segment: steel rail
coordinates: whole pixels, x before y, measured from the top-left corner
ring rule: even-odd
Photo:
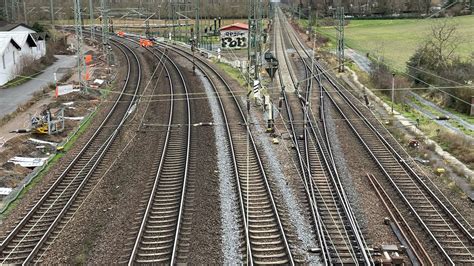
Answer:
[[[408,164],[388,142],[387,140],[383,138],[380,134],[364,115],[360,112],[328,75],[317,62],[315,64],[317,69],[326,80],[336,89],[337,93],[343,97],[353,111],[361,117],[366,125],[374,132],[378,138],[384,145],[387,148],[398,158],[398,162],[402,164],[403,169],[410,175],[415,176],[419,183],[427,190],[430,195],[434,197],[439,204],[442,205],[442,209],[448,212],[450,217],[455,220],[455,224],[467,235],[472,243],[472,236],[468,230],[457,219],[451,212],[439,199],[426,185]],[[406,203],[414,213],[417,219],[422,225],[422,226],[428,233],[449,263],[454,264],[452,260],[448,255],[446,251],[436,239],[435,237],[407,199],[390,176],[365,142],[355,129],[331,96],[321,84],[321,88],[328,95],[330,99],[336,106],[338,110],[343,116],[366,148],[377,163],[382,169],[385,175],[389,178],[391,183],[396,189]],[[445,223],[449,226],[445,220]],[[466,247],[467,250],[470,250]]]
[[[159,178],[159,174],[162,170],[166,152],[168,147],[170,136],[171,126],[173,117],[174,101],[174,92],[172,83],[170,78],[168,78],[168,82],[170,87],[170,108],[167,129],[167,133],[166,133],[164,146],[161,154],[159,166],[150,196],[148,200],[144,216],[141,223],[139,231],[137,235],[131,255],[128,262],[128,265],[132,265],[134,263],[137,252],[140,244],[140,240],[143,234],[144,229],[146,225],[146,221],[151,209],[154,197],[158,186]],[[170,77],[169,71],[165,64],[162,64],[168,77]]]
[[[342,95],[346,102],[349,102],[350,107],[362,118],[366,125],[370,128],[376,132],[377,136],[384,144],[395,156],[409,174],[413,176],[418,183],[432,196],[439,205],[443,207],[444,211],[448,213],[451,218],[470,240],[474,244],[474,236],[459,220],[446,205],[445,203],[441,201],[437,195],[427,186],[423,180],[407,162],[400,154],[380,133],[367,117],[360,112],[357,108],[350,100],[334,82],[328,78],[328,79],[332,86],[338,90],[338,94]],[[468,222],[461,216],[463,215],[457,214],[463,218],[464,222],[468,224]],[[446,197],[445,199],[449,205],[450,203]],[[387,131],[388,134],[392,135]],[[469,229],[472,230],[472,227]]]
[[[291,109],[286,91],[284,90],[284,86],[282,86],[282,92],[289,121],[292,138],[297,154],[301,175],[310,207],[311,212],[315,229],[317,233],[318,240],[321,246],[321,251],[323,259],[324,258],[323,262],[326,266],[330,260],[328,245],[326,240],[324,236],[324,231],[322,219],[318,210],[317,202],[315,196],[311,173],[308,169],[309,163],[304,161],[302,157],[302,153],[299,146],[298,141],[296,134],[296,130],[294,124],[294,117]],[[278,71],[278,75],[281,85],[283,80],[281,73],[281,71]],[[280,33],[280,43],[283,47],[283,39]],[[289,66],[286,55],[284,59],[287,65]],[[290,77],[294,84],[294,78],[291,74]],[[275,36],[273,44],[276,46],[276,38]],[[307,147],[306,137],[305,135],[305,147]],[[308,154],[306,149],[307,158],[308,158]],[[306,135],[306,128],[304,131]]]
[[[89,169],[86,175],[80,184],[71,196],[68,201],[40,239],[34,246],[32,250],[28,255],[23,263],[23,264],[27,264],[32,261],[36,253],[37,253],[61,219],[65,214],[86,183],[96,167],[107,151],[116,135],[128,116],[128,111],[133,106],[140,82],[137,82],[135,89],[135,95],[132,99],[121,121],[117,127],[86,164],[61,194],[65,192],[77,176],[87,168]],[[72,168],[79,160],[92,143],[97,137],[114,112],[118,104],[122,98],[121,94],[112,107],[106,117],[102,122],[89,140],[71,162],[49,189],[43,195],[30,210],[27,214],[2,242],[0,249],[2,252],[6,246],[24,227],[29,220],[39,209],[47,199],[59,185]],[[128,68],[126,81],[122,89],[122,94],[126,89],[129,85],[130,73],[131,67]],[[127,60],[127,64],[131,66],[131,61],[121,45],[116,45],[124,54]],[[28,233],[26,234],[9,254],[11,254],[23,241],[27,237]],[[128,47],[123,46],[134,55],[136,60],[138,61],[136,55]],[[41,218],[27,231],[29,232],[37,225]],[[91,167],[88,167],[92,160],[92,159],[96,159]],[[53,206],[52,204],[43,215],[42,218]],[[140,80],[141,75],[141,71],[139,71],[138,80]],[[59,197],[52,203],[54,204],[60,197]],[[137,63],[139,70],[141,65]],[[8,255],[4,260],[8,259],[10,255]],[[99,154],[97,158],[95,156]]]
[[[329,98],[334,104],[338,111],[339,111],[353,131],[372,156],[372,157],[379,166],[392,185],[415,216],[418,221],[422,226],[435,243],[438,248],[450,264],[454,265],[455,263],[428,226],[418,212],[413,206],[409,199],[405,195],[391,175],[388,172],[381,161],[374,153],[372,149],[363,138],[350,120],[341,108],[332,97],[330,94],[327,94]],[[378,140],[382,142],[383,147],[390,151],[392,156],[396,156],[399,154],[389,148],[391,146],[383,139],[378,131],[368,125],[371,123],[367,121],[365,117],[361,116],[363,122],[367,125],[369,130],[373,133]],[[408,175],[406,176],[411,176],[402,165],[400,165],[401,169]],[[400,164],[403,164],[403,159],[399,157],[396,161]],[[426,199],[434,209],[435,208],[427,197]],[[443,216],[440,213],[437,214],[441,217]],[[446,220],[444,220],[445,223],[449,226]],[[349,104],[350,107],[353,108],[350,103]],[[415,185],[415,180],[412,180]],[[420,187],[417,188],[421,191]],[[388,147],[385,145],[389,145]]]
[[[203,69],[205,68],[209,69],[219,80],[230,94],[240,114],[242,120],[246,126],[246,130],[249,135],[251,144],[257,160],[258,166],[262,175],[268,196],[269,196],[272,208],[277,221],[281,237],[282,237],[286,252],[290,265],[294,265],[295,263],[285,233],[270,187],[266,173],[264,169],[262,160],[258,152],[255,140],[254,139],[249,127],[249,123],[242,109],[238,100],[230,86],[225,80],[213,67],[203,60],[199,58],[196,58],[197,66],[202,73],[209,73]],[[240,181],[237,160],[237,156],[234,148],[232,132],[229,126],[227,115],[221,97],[217,97],[219,101],[226,126],[228,134],[229,142],[231,145],[232,158],[234,166],[234,171],[236,175],[237,185],[239,193],[239,197],[241,208],[242,216],[244,223],[246,238],[247,250],[251,255],[247,257],[248,264],[253,265],[254,263],[252,256],[251,241],[248,232],[248,224],[244,208],[244,203],[243,201]],[[172,49],[187,59],[192,61],[192,54],[185,50],[166,44],[166,47]],[[205,75],[208,80],[213,87],[216,93],[220,95],[216,85],[208,75]]]
[[[379,140],[383,142],[384,146],[395,156],[405,171],[408,171],[408,174],[415,178],[415,180],[436,202],[448,215],[450,218],[468,238],[471,244],[474,243],[474,238],[470,230],[472,231],[472,227],[469,229],[462,223],[459,220],[440,198],[431,190],[423,180],[408,163],[397,151],[380,133],[370,121],[370,120],[366,118],[349,98],[343,93],[341,88],[336,84],[329,73],[327,73],[319,63],[315,61],[315,65],[320,74],[313,74],[314,78],[321,76],[328,81],[331,86],[341,95],[351,108],[355,112],[362,118],[364,122],[377,136]],[[439,192],[449,206],[454,209],[458,216],[469,226],[469,224],[449,201],[443,193],[438,189]],[[393,137],[384,126],[381,128],[393,139]],[[329,95],[326,89],[321,84],[321,89]]]
[[[417,236],[409,226],[407,222],[404,218],[400,211],[396,206],[394,202],[392,201],[383,187],[372,174],[367,174],[367,177],[386,209],[394,223],[395,223],[403,238],[404,238],[417,260],[411,262],[414,265],[419,264],[423,266],[425,262],[429,265],[434,265],[434,263],[429,255],[420,242]]]
[[[189,171],[190,146],[191,138],[191,113],[190,104],[187,87],[185,82],[184,87],[186,93],[187,111],[188,117],[187,115],[188,123],[188,130],[186,158],[186,167],[184,175],[182,195],[181,194],[180,211],[178,217],[178,223],[176,231],[172,255],[171,265],[174,265],[176,261],[175,256],[177,253],[177,249],[178,241],[181,225],[183,212],[184,208],[184,204],[186,189],[187,179]],[[181,72],[175,63],[175,62],[170,59],[166,54],[164,54],[167,58],[174,66],[178,71],[180,76],[184,81],[184,78]]]
[[[324,138],[318,128],[319,135],[316,131],[315,127],[312,122],[313,119],[309,112],[305,112],[305,123],[312,134],[313,135],[319,150],[323,155],[322,157],[328,170],[332,180],[335,184],[338,197],[341,201],[344,211],[347,215],[351,228],[354,233],[365,264],[372,264],[371,256],[367,253],[365,240],[360,230],[356,219],[348,200],[338,174],[337,170],[330,147],[329,140],[327,137],[327,131],[325,128],[326,138]],[[287,30],[286,32],[289,40],[295,49],[305,67],[305,72],[314,75],[310,67],[303,58],[293,41],[287,27],[282,27]],[[302,99],[301,104],[303,109],[308,108],[307,105],[310,95],[312,82],[308,82],[308,88],[304,99]],[[304,47],[295,35],[296,40],[303,49],[308,57],[310,57]],[[326,143],[324,145],[320,142],[320,138],[324,139]],[[290,76],[294,84],[296,79],[290,74]],[[324,151],[328,152],[328,156],[324,155]],[[300,91],[296,91],[298,96]],[[279,14],[280,20],[282,15]],[[301,99],[302,95],[298,97]],[[286,56],[284,60],[287,60]],[[323,126],[325,126],[324,122]]]

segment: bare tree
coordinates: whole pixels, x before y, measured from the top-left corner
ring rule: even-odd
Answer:
[[[453,60],[455,56],[455,52],[459,46],[463,42],[457,30],[458,26],[452,19],[441,19],[435,21],[431,28],[431,31],[428,39],[425,45],[426,49],[430,49],[432,53],[435,57],[435,67],[446,67]]]

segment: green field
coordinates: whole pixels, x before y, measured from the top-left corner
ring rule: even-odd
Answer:
[[[383,56],[386,62],[397,70],[404,71],[406,62],[411,56],[417,48],[429,35],[434,19],[399,19],[395,20],[352,20],[345,29],[346,45],[350,48],[357,50],[363,54],[370,52],[371,56]],[[451,18],[458,26],[458,32],[462,39],[462,43],[459,47],[458,52],[462,57],[469,58],[474,52],[474,15]],[[334,40],[336,32],[334,27],[320,27],[318,31]]]

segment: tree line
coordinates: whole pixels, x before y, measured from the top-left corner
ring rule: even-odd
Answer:
[[[429,14],[438,11],[438,9],[431,9],[438,7],[456,6],[454,2],[458,2],[460,9],[470,5],[470,0],[285,0],[284,3],[306,9],[310,6],[312,10],[317,10],[323,14],[331,13],[331,9],[339,6],[343,6],[346,14],[357,16],[362,15],[380,15],[421,14]]]
[[[243,18],[247,17],[248,4],[248,0],[106,0],[111,12],[111,16],[116,17],[120,17],[128,14],[129,17],[142,17],[148,15],[155,14],[155,18],[171,18],[173,12],[179,12],[184,15],[194,19],[197,9],[201,17]],[[74,13],[72,1],[54,0],[7,0],[0,1],[1,15],[4,21],[8,17],[14,21],[23,22],[25,13],[27,13],[28,22],[34,22],[40,20],[47,20],[51,18],[50,7],[52,2],[56,19],[73,19]],[[81,4],[83,8],[83,17],[89,18],[89,0],[81,0]],[[100,15],[100,0],[92,0],[96,18]],[[269,0],[263,0],[263,6],[268,7]],[[15,3],[13,7],[11,3]]]

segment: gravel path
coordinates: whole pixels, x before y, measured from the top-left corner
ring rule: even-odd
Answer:
[[[331,138],[334,156],[341,178],[343,186],[350,200],[351,206],[354,210],[359,225],[364,235],[367,244],[374,247],[385,244],[400,244],[389,226],[384,224],[384,218],[390,216],[387,212],[374,191],[371,187],[370,183],[366,176],[367,173],[371,173],[380,180],[385,178],[382,173],[361,144],[357,141],[356,137],[347,124],[337,112],[333,108],[328,108],[328,114],[332,119],[327,119],[328,123],[328,133]]]
[[[424,105],[428,106],[431,108],[455,121],[461,125],[465,128],[469,130],[474,131],[474,124],[470,123],[453,113],[446,110],[442,108],[430,101],[425,99],[421,96],[414,92],[410,91],[409,95],[413,97]],[[436,120],[437,115],[428,109],[420,106],[416,103],[409,97],[405,98],[408,102],[407,104],[421,113],[425,116],[431,119],[436,123],[447,128],[452,130],[457,133],[464,135],[470,137],[457,127],[453,125],[450,121],[442,120]],[[370,60],[366,57],[360,54],[356,51],[352,49],[345,49],[346,56],[352,59],[363,72],[370,73],[371,69],[371,64]]]
[[[465,133],[458,128],[451,124],[450,120],[453,120],[455,121],[467,129],[473,131],[474,129],[474,125],[468,122],[454,114],[441,108],[435,104],[425,99],[419,95],[413,92],[410,92],[410,95],[423,104],[432,108],[438,112],[450,118],[449,120],[436,120],[437,115],[428,109],[418,105],[414,101],[410,101],[409,105],[422,113],[429,118],[433,119],[433,121],[440,125],[444,126],[456,132],[457,133],[465,135]]]
[[[185,208],[185,215],[183,218],[183,229],[180,236],[180,247],[183,246],[183,251],[189,243],[189,251],[186,255],[187,259],[182,262],[198,264],[218,264],[223,262],[222,250],[220,241],[221,239],[221,219],[219,182],[216,145],[213,127],[205,126],[192,126],[190,173],[189,178],[189,185],[186,197],[191,207],[190,212],[186,213],[187,208]],[[206,123],[213,121],[213,116],[208,99],[204,97],[195,97],[195,95],[202,95],[206,89],[202,81],[203,77],[193,74],[192,69],[192,63],[186,59],[172,52],[170,56],[180,68],[184,76],[187,83],[188,89],[191,94],[191,123],[196,124],[201,122]],[[186,226],[186,221],[189,221],[190,227]],[[187,237],[190,241],[181,241]]]
[[[225,128],[221,110],[218,101],[215,97],[214,91],[208,81],[201,72],[198,72],[198,76],[203,84],[205,89],[206,94],[209,100],[209,104],[213,119],[213,121],[216,125],[214,128],[215,139],[217,151],[217,163],[219,178],[221,229],[221,239],[223,259],[223,264],[227,265],[232,264],[242,264],[242,255],[239,248],[241,236],[238,223],[239,217],[237,210],[239,210],[238,201],[235,191],[234,176],[229,150],[230,145],[227,140],[227,132]]]
[[[345,55],[350,58],[357,64],[360,69],[367,73],[369,73],[371,70],[371,62],[367,57],[360,54],[356,51],[352,49],[348,48],[349,49],[345,49]]]
[[[361,199],[356,188],[356,181],[351,174],[351,173],[342,145],[340,138],[337,134],[337,132],[341,132],[338,127],[337,120],[327,119],[326,122],[328,133],[329,140],[331,144],[331,149],[333,153],[335,164],[346,194],[349,200],[350,205],[353,210],[356,217],[362,217],[358,221],[360,228],[368,228],[368,224],[364,214]],[[324,107],[326,113],[329,113],[328,103]]]
[[[276,150],[274,144],[272,144],[270,136],[265,132],[266,126],[262,112],[251,111],[250,119],[252,124],[254,125],[253,132],[265,163],[268,175],[271,181],[275,186],[277,194],[283,199],[284,208],[288,213],[288,217],[292,225],[296,231],[296,237],[298,241],[298,245],[292,245],[292,253],[303,256],[305,263],[316,264],[320,263],[320,256],[314,253],[308,252],[311,249],[319,246],[315,238],[311,223],[305,217],[301,201],[298,199],[297,194],[289,183],[292,178],[297,182],[302,182],[296,172],[289,176],[284,170],[283,162],[289,163],[288,158],[282,160]],[[274,113],[278,116],[278,110]],[[258,108],[254,106],[254,110]]]

